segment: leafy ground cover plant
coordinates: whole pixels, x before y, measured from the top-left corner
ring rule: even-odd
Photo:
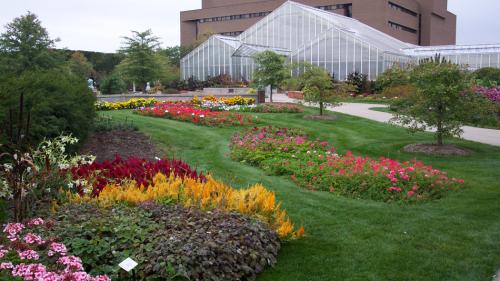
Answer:
[[[193,208],[188,208],[178,205],[147,202],[136,206],[128,206],[120,203],[104,209],[94,204],[71,204],[60,208],[54,217],[57,221],[50,233],[59,233],[66,237],[65,242],[70,248],[70,252],[83,258],[85,267],[92,272],[105,272],[114,280],[127,280],[125,273],[118,268],[117,264],[128,256],[139,262],[136,272],[139,280],[254,280],[256,274],[275,264],[280,242],[277,234],[264,223],[233,212],[226,212],[216,209],[206,212]]]
[[[99,111],[108,110],[112,110],[131,109],[135,109],[141,107],[147,106],[151,106],[155,104],[160,101],[153,98],[146,99],[142,98],[134,98],[124,102],[111,102],[99,101],[95,103],[95,106],[96,110],[101,110]]]
[[[40,218],[36,218],[22,223],[9,223],[5,225],[3,231],[0,236],[0,280],[58,280],[77,281],[81,280],[96,281],[104,281],[111,280],[105,275],[101,275],[93,276],[84,271],[84,267],[81,258],[69,254],[68,249],[65,244],[59,243],[60,239],[55,236],[50,236],[46,237],[41,235],[53,227],[53,223],[47,222]]]
[[[241,126],[255,123],[257,119],[237,113],[231,112],[219,112],[206,109],[199,109],[188,103],[181,104],[177,103],[166,102],[164,103],[158,103],[154,106],[140,108],[134,111],[134,113],[147,116],[167,118],[207,126]]]
[[[192,178],[204,182],[207,178],[202,174],[193,169],[186,163],[180,160],[172,159],[162,159],[151,161],[134,157],[130,157],[126,159],[117,156],[114,161],[109,161],[86,163],[76,166],[71,167],[69,171],[75,184],[73,186],[80,194],[91,194],[96,197],[103,189],[106,185],[114,183],[118,184],[132,180],[139,186],[149,186],[153,181],[153,177],[160,172],[168,175],[172,174],[184,178]]]
[[[241,161],[256,165],[273,174],[288,175],[300,185],[313,190],[321,190],[355,198],[364,198],[387,202],[401,201],[410,203],[440,198],[451,190],[456,188],[464,181],[453,178],[449,178],[445,172],[437,170],[418,161],[401,162],[383,157],[376,159],[353,155],[350,151],[343,155],[338,155],[332,145],[327,142],[309,139],[303,130],[270,127],[248,129],[234,135],[231,141],[231,156],[234,160]]]

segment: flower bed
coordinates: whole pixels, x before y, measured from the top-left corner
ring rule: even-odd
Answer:
[[[202,104],[201,103],[201,108],[206,108],[212,111],[231,111],[242,112],[265,113],[300,113],[304,111],[302,107],[298,105],[291,103],[267,103],[255,105],[256,104],[248,105],[237,105],[229,106],[222,103],[214,102],[207,102]]]
[[[146,116],[159,117],[167,118],[207,126],[241,126],[254,123],[256,121],[250,116],[244,116],[244,115],[232,112],[224,112],[212,111],[208,109],[202,109],[196,108],[192,105],[186,103],[182,104],[166,102],[167,103],[159,103],[151,107],[140,108],[134,111],[135,113]]]
[[[157,103],[159,101],[153,98],[146,99],[142,98],[133,98],[128,101],[124,102],[106,102],[100,101],[96,102],[95,106],[97,111],[111,110],[132,109],[139,108],[137,107],[151,106]]]
[[[243,215],[215,210],[208,212],[171,204],[158,204],[149,202],[135,206],[128,206],[124,204],[118,204],[108,208],[102,208],[94,204],[69,204],[59,209],[55,215],[57,221],[51,233],[64,235],[66,244],[71,246],[72,254],[77,253],[84,261],[84,267],[96,272],[105,272],[114,280],[130,280],[130,275],[119,269],[116,265],[129,256],[139,263],[134,272],[138,280],[254,280],[256,274],[275,264],[280,244],[277,234],[264,223]]]
[[[491,101],[491,102],[499,104],[500,102],[500,87],[490,87],[492,88],[477,86],[473,88],[473,92],[483,96],[484,97]]]
[[[119,184],[125,181],[133,180],[140,186],[148,186],[152,184],[154,175],[161,172],[168,175],[172,174],[184,178],[192,178],[201,181],[207,180],[204,175],[194,170],[187,164],[179,160],[171,159],[162,159],[155,161],[149,161],[133,157],[127,159],[123,159],[117,156],[115,160],[111,161],[98,162],[88,163],[72,167],[70,170],[73,180],[76,184],[75,189],[82,194],[92,194],[92,196],[98,196],[99,194],[106,185],[113,183]]]
[[[218,98],[215,96],[204,96],[201,100],[197,97],[195,96],[191,101],[191,103],[195,105],[199,105],[210,102],[222,104],[227,106],[242,105],[250,105],[255,104],[255,99],[251,98],[246,98],[239,96],[232,97],[226,98],[228,97],[222,97]]]
[[[228,211],[236,211],[242,214],[256,217],[267,222],[271,228],[275,230],[282,239],[293,236],[300,236],[302,231],[294,232],[294,226],[287,216],[285,211],[276,203],[275,194],[267,190],[263,186],[258,184],[246,189],[235,189],[208,176],[205,182],[200,180],[187,177],[176,176],[172,173],[169,177],[159,173],[154,176],[153,182],[149,186],[140,185],[132,181],[125,181],[120,184],[108,184],[99,192],[97,196],[67,193],[68,199],[73,203],[93,202],[105,207],[109,207],[121,202],[134,205],[152,201],[161,203],[167,201],[182,204],[187,207],[195,207],[202,210],[209,210],[216,209]]]
[[[303,100],[304,98],[304,93],[301,91],[288,91],[287,94],[288,97],[290,98]]]
[[[355,198],[364,198],[387,202],[402,201],[409,202],[422,201],[441,198],[449,191],[455,189],[463,180],[448,177],[445,172],[440,171],[416,161],[399,162],[395,160],[382,157],[378,159],[373,159],[368,157],[354,156],[350,151],[345,155],[338,155],[331,144],[317,140],[310,140],[303,131],[295,129],[284,129],[271,127],[247,129],[243,133],[234,135],[231,142],[231,156],[234,160],[242,161],[259,166],[269,172],[280,175],[289,175],[300,185],[313,190],[321,190]]]
[[[92,276],[85,271],[80,258],[76,256],[69,255],[67,247],[52,236],[45,238],[40,234],[54,226],[50,223],[46,223],[40,217],[23,223],[10,223],[6,224],[1,235],[0,256],[0,280],[44,280],[48,281],[53,280],[77,281],[81,280],[92,281],[106,281],[111,280],[105,275]]]

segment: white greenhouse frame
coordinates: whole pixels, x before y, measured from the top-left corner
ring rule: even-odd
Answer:
[[[270,50],[287,57],[290,63],[305,62],[322,67],[339,80],[345,80],[348,74],[354,72],[366,74],[370,80],[375,80],[380,73],[395,65],[402,65],[438,54],[453,62],[467,66],[472,70],[484,67],[500,68],[500,44],[465,46],[439,46],[423,47],[405,43],[354,19],[291,1],[287,1],[281,6],[236,37],[214,35],[187,55],[181,59],[181,79],[195,78],[200,80],[226,73],[236,80],[250,81],[255,67],[252,56],[263,51]],[[296,68],[291,74],[298,75],[301,70]]]

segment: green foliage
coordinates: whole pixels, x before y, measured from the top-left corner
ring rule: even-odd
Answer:
[[[95,98],[87,87],[86,82],[62,70],[53,69],[55,70],[33,71],[27,71],[18,76],[0,81],[0,119],[4,122],[9,119],[9,112],[12,111],[15,116],[19,110],[18,107],[20,93],[24,93],[25,104],[23,110],[31,115],[30,121],[29,143],[35,145],[45,138],[54,138],[58,136],[62,133],[69,133],[81,140],[85,139],[92,125],[95,114],[94,106]],[[17,129],[15,125],[13,129]]]
[[[48,50],[54,47],[54,40],[50,39],[49,35],[46,29],[42,26],[40,21],[36,15],[29,12],[27,14],[16,18],[10,23],[6,25],[5,30],[0,36],[0,74],[18,74],[25,70],[29,70],[50,68],[58,64],[58,60],[55,51]]]
[[[92,273],[106,273],[114,280],[124,280],[124,273],[116,265],[128,256],[139,262],[136,272],[140,280],[180,280],[175,278],[181,278],[191,280],[216,280],[222,276],[227,280],[241,280],[254,279],[256,274],[264,270],[267,266],[275,264],[280,243],[276,233],[264,224],[235,213],[227,213],[216,210],[205,212],[195,209],[189,209],[165,201],[165,205],[147,203],[137,207],[131,207],[124,205],[117,205],[107,208],[101,208],[89,204],[67,205],[61,208],[54,217],[58,221],[50,232],[63,238],[63,242],[70,250],[71,254],[82,258],[85,268]]]
[[[263,88],[269,86],[271,87],[271,92],[270,99],[272,103],[273,88],[276,88],[282,84],[290,75],[288,68],[285,64],[285,57],[274,52],[270,51],[265,51],[258,54],[254,57],[254,61],[256,65],[256,68],[254,72],[253,83],[259,88]]]
[[[170,63],[178,67],[180,67],[180,61],[182,57],[183,57],[193,50],[194,49],[190,46],[176,46],[172,47],[168,47],[164,49],[161,51],[168,59]]]
[[[133,31],[132,37],[123,37],[125,41],[124,41],[122,49],[120,51],[125,57],[118,67],[118,69],[125,79],[127,81],[131,83],[134,82],[138,83],[138,86],[141,90],[148,83],[161,78],[162,73],[165,69],[165,64],[169,64],[167,60],[166,62],[161,55],[156,54],[156,52],[159,47],[159,38],[152,34],[151,29],[143,32]]]
[[[73,52],[75,53],[71,54],[70,58],[67,63],[67,66],[72,74],[76,76],[86,80],[91,76],[93,76],[95,71],[94,70],[92,65],[83,54],[84,53],[78,52]]]
[[[409,84],[409,68],[402,68],[398,66],[394,66],[387,69],[381,74],[377,78],[376,82],[375,89],[377,93],[381,93],[385,88],[389,87],[405,85]]]
[[[101,81],[100,88],[101,93],[107,95],[118,94],[122,94],[126,92],[127,90],[127,85],[119,72],[113,72],[113,73]]]
[[[89,204],[80,205],[67,205],[60,208],[54,217],[57,222],[50,234],[59,236],[63,239],[63,243],[70,249],[72,255],[78,256],[82,259],[84,267],[88,272],[97,273],[104,273],[114,280],[120,280],[120,270],[117,265],[126,258],[131,257],[139,263],[138,271],[143,271],[146,261],[140,253],[149,252],[153,249],[152,242],[154,238],[153,234],[158,227],[151,219],[148,213],[138,208],[133,208],[119,205],[106,209],[102,209]]]
[[[485,84],[482,86],[493,86],[489,84],[500,85],[500,69],[496,68],[485,67],[480,69],[476,70],[473,74],[475,78],[481,81],[480,85],[481,84]]]
[[[385,97],[389,99],[405,97],[411,95],[415,94],[416,90],[414,86],[410,85],[396,85],[392,86],[389,86],[384,88],[384,90],[379,94],[383,97]]]
[[[353,86],[346,83],[338,83],[334,84],[332,78],[323,68],[311,65],[308,65],[305,72],[300,75],[299,78],[300,84],[303,85],[304,100],[308,102],[314,102],[319,103],[320,116],[323,115],[323,110],[326,103],[333,105],[335,105],[338,101],[339,96],[353,90]]]
[[[435,59],[423,61],[410,72],[410,83],[417,88],[416,94],[408,96],[402,102],[396,115],[394,120],[398,121],[407,126],[412,131],[422,131],[432,127],[436,128],[435,136],[439,145],[443,144],[443,137],[459,136],[462,132],[461,127],[463,125],[474,116],[477,118],[479,116],[492,116],[491,107],[477,106],[484,98],[466,94],[470,89],[472,84],[472,80],[466,71],[458,65],[447,62],[437,57]]]
[[[354,86],[356,94],[362,94],[368,92],[370,89],[370,85],[368,80],[368,76],[366,74],[362,74],[357,72],[352,72],[354,73],[350,73],[347,77],[346,82],[347,83]]]

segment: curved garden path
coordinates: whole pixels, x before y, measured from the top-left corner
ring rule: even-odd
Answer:
[[[389,113],[372,110],[369,108],[382,107],[387,107],[387,105],[379,104],[353,103],[343,103],[339,106],[335,107],[327,107],[328,110],[364,118],[384,123],[388,123],[393,116],[391,113]],[[462,127],[463,131],[462,138],[468,140],[482,143],[496,146],[500,146],[500,130],[482,128],[467,126]],[[288,98],[285,94],[273,94],[273,101],[286,102],[297,102],[297,100]]]

